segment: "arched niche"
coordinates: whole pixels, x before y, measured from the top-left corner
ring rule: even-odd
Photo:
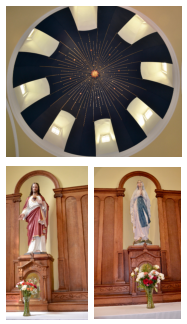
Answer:
[[[123,249],[127,249],[130,244],[131,246],[134,240],[133,227],[131,222],[130,209],[130,201],[133,193],[136,187],[136,184],[139,179],[143,181],[151,203],[151,221],[149,233],[149,237],[153,244],[154,245],[160,245],[160,234],[159,223],[158,206],[157,199],[155,196],[155,189],[160,189],[161,191],[161,186],[158,180],[151,174],[146,172],[140,171],[135,171],[127,174],[121,179],[119,185],[118,189],[123,189],[125,183],[128,187],[128,191],[124,188],[125,193],[125,197],[123,199]]]
[[[134,171],[132,172],[131,172],[125,175],[120,181],[118,188],[121,189],[125,186],[124,185],[129,178],[136,176],[141,176],[149,178],[154,183],[156,187],[156,189],[161,189],[161,186],[159,182],[154,176],[149,173],[142,171]]]
[[[47,177],[52,180],[55,186],[55,189],[61,188],[59,187],[59,183],[56,177],[51,173],[47,171],[41,170],[36,170],[31,172],[30,172],[24,175],[17,183],[15,188],[14,193],[17,194],[20,192],[20,189],[23,183],[28,179],[35,176],[39,175]]]
[[[59,241],[58,228],[58,216],[61,210],[60,204],[62,195],[58,180],[53,174],[47,171],[41,170],[36,170],[25,174],[22,178],[20,178],[15,187],[14,193],[10,195],[7,195],[7,244],[7,274],[10,279],[10,272],[12,277],[12,279],[9,280],[7,286],[7,291],[11,291],[11,289],[14,289],[15,285],[18,280],[16,279],[17,275],[17,271],[16,269],[18,264],[16,260],[17,260],[20,255],[20,223],[18,220],[20,213],[25,201],[26,195],[29,196],[30,191],[23,194],[23,199],[21,199],[22,195],[20,191],[21,188],[28,179],[33,178],[33,182],[37,180],[37,177],[44,177],[52,182],[51,191],[50,195],[53,200],[54,208],[52,215],[52,217],[56,223],[56,232],[55,236]],[[56,247],[50,251],[47,250],[47,254],[51,252],[54,256],[55,260],[54,264],[54,268],[55,288],[58,289],[58,267],[59,243],[56,242]],[[55,239],[51,238],[52,244],[54,245]],[[8,239],[14,236],[14,239]],[[50,238],[48,235],[47,242]],[[22,252],[24,255],[27,251]],[[52,252],[56,250],[55,254]],[[44,194],[42,195],[46,198]],[[26,249],[28,245],[27,242]],[[12,274],[15,273],[15,276]]]
[[[22,194],[20,205],[20,214],[22,210],[26,200],[30,193],[30,189],[33,182],[39,183],[40,187],[40,191],[42,195],[45,199],[49,206],[49,214],[47,234],[46,250],[48,254],[51,254],[54,258],[53,266],[54,282],[54,288],[58,290],[58,251],[57,228],[56,204],[54,196],[53,188],[54,190],[54,184],[49,177],[44,176],[40,175],[36,175],[31,178],[29,178],[23,182],[19,190]],[[28,248],[27,225],[29,224],[25,221],[19,221],[19,256],[23,255],[27,252]]]

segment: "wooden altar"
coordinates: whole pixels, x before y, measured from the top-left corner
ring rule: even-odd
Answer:
[[[16,287],[17,282],[22,278],[26,278],[30,268],[36,268],[41,280],[41,289],[42,293],[40,302],[31,303],[31,311],[41,311],[45,310],[52,311],[83,311],[88,309],[88,284],[87,280],[88,276],[88,268],[87,264],[88,260],[88,186],[82,186],[66,188],[60,188],[58,181],[54,175],[46,171],[39,170],[28,173],[21,178],[16,185],[14,193],[6,196],[7,209],[6,210],[6,235],[7,239],[6,246],[6,305],[7,311],[19,311],[23,306],[20,302],[20,293]],[[53,284],[53,274],[52,267],[53,257],[47,254],[19,256],[19,224],[18,219],[20,212],[20,206],[21,196],[20,189],[22,185],[27,179],[37,175],[46,176],[52,180],[54,184],[53,194],[56,201],[57,232],[58,244],[58,263],[59,289],[54,291]]]
[[[165,275],[166,279],[162,283],[158,293],[154,295],[154,302],[160,302],[181,301],[181,274],[180,270],[181,260],[180,256],[181,250],[181,192],[173,190],[163,190],[160,185],[159,181],[149,173],[140,171],[135,171],[124,176],[120,181],[118,188],[103,188],[95,189],[94,206],[94,280],[95,306],[133,304],[146,303],[146,295],[138,293],[136,287],[132,291],[132,284],[130,274],[136,263],[131,262],[141,254],[142,255],[140,264],[148,259],[151,264],[155,258],[157,264],[161,265],[161,270]],[[123,198],[125,195],[125,188],[123,187],[126,181],[133,176],[143,176],[149,178],[155,185],[155,190],[158,206],[160,237],[160,247],[156,246],[143,246],[148,251],[142,251],[143,247],[131,246],[126,250],[123,250]]]

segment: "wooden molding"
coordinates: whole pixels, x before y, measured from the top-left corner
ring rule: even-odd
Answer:
[[[68,300],[88,300],[88,294],[87,292],[79,291],[64,292],[58,291],[54,291],[56,292],[52,292],[52,302],[58,302]]]
[[[19,193],[21,187],[24,182],[28,179],[34,176],[43,176],[47,177],[52,180],[54,184],[56,189],[59,188],[59,183],[56,177],[51,173],[47,171],[41,170],[37,170],[30,172],[26,174],[20,179],[16,185],[14,192],[15,194],[18,193]]]
[[[120,196],[124,197],[125,188],[95,188],[94,190],[94,194],[95,196],[100,195],[98,196],[103,195],[105,196],[103,197],[112,196]]]
[[[13,203],[17,202],[21,202],[21,198],[22,194],[20,193],[16,193],[18,194],[10,194],[6,195],[6,202],[12,201]]]
[[[55,193],[54,198],[55,196],[55,198],[64,196],[64,194],[74,193],[83,192],[85,191],[87,194],[88,189],[88,185],[84,185],[86,186],[81,186],[71,187],[63,188],[53,189],[53,190]]]
[[[156,198],[159,197],[163,198],[169,196],[169,197],[174,196],[178,197],[179,200],[181,197],[181,191],[171,190],[165,190],[159,189],[155,189],[156,194]]]
[[[128,293],[129,295],[129,283],[127,284],[123,284],[107,285],[95,285],[94,288],[94,293],[97,294],[106,294],[123,293]]]
[[[137,176],[143,176],[148,178],[155,184],[156,188],[157,189],[161,189],[161,186],[159,182],[154,176],[149,173],[141,171],[135,171],[131,172],[125,175],[120,181],[118,189],[119,188],[123,188],[124,185],[127,180],[132,177]]]

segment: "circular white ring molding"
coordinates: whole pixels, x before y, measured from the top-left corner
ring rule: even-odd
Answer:
[[[19,51],[25,40],[31,31],[42,21],[49,16],[58,11],[67,7],[68,6],[62,6],[52,10],[40,18],[36,21],[28,28],[20,39],[15,48],[13,52],[9,63],[7,77],[7,90],[8,98],[13,114],[21,128],[32,141],[44,150],[55,156],[62,157],[76,157],[77,155],[72,154],[65,152],[59,147],[55,146],[48,142],[38,137],[31,129],[27,124],[20,113],[20,109],[17,100],[13,87],[13,74],[15,62]],[[180,74],[179,67],[176,55],[174,50],[171,44],[168,39],[164,33],[153,21],[143,14],[137,10],[128,6],[119,6],[133,12],[138,15],[142,18],[152,27],[157,31],[166,44],[171,56],[173,64],[173,86],[174,90],[171,102],[167,112],[165,116],[158,124],[149,134],[147,138],[138,144],[129,149],[122,152],[106,154],[105,156],[117,157],[116,156],[124,157],[128,157],[133,155],[140,151],[150,144],[154,140],[158,137],[158,136],[164,129],[170,120],[175,110],[178,100],[180,89]]]

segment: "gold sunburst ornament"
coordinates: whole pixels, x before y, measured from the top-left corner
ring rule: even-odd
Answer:
[[[97,70],[93,70],[91,73],[91,75],[94,79],[95,78],[99,77],[99,72]]]

